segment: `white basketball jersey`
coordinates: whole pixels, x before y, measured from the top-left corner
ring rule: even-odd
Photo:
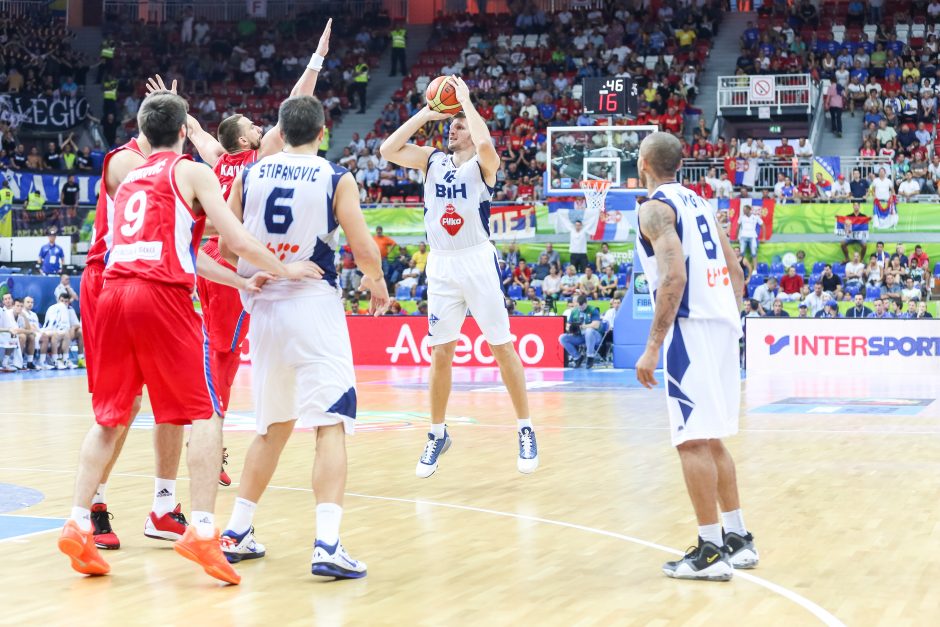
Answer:
[[[660,185],[649,198],[660,201],[672,207],[676,214],[676,226],[681,243],[687,271],[687,282],[677,315],[682,318],[723,321],[740,330],[740,322],[736,298],[730,278],[728,266],[717,234],[719,229],[709,202],[676,182]],[[654,307],[659,281],[657,261],[650,243],[638,229],[636,251],[653,295]]]
[[[425,229],[431,250],[459,250],[479,245],[489,240],[490,201],[492,197],[492,189],[487,186],[483,178],[483,174],[477,155],[458,167],[454,165],[452,156],[436,150],[429,156],[424,192]]]
[[[333,210],[333,196],[340,177],[348,171],[318,156],[282,152],[262,159],[242,171],[243,193],[243,219],[245,228],[284,263],[306,260],[314,261],[323,271],[323,280],[279,281],[266,284],[260,294],[243,295],[243,300],[249,313],[252,300],[275,300],[316,293],[337,293],[337,276],[334,261],[339,235],[339,225]],[[260,270],[241,258],[238,263],[238,273],[246,278]]]

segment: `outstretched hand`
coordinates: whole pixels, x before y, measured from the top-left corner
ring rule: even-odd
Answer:
[[[454,86],[456,98],[461,105],[464,105],[470,102],[470,94],[469,89],[463,79],[456,75],[451,75],[448,80]]]
[[[324,57],[329,53],[329,42],[331,34],[332,18],[329,18],[325,28],[320,38],[316,51],[316,53]]]
[[[147,94],[148,96],[154,92],[159,91],[168,91],[174,94],[177,94],[177,79],[173,80],[170,88],[167,88],[161,76],[158,74],[153,77],[148,78],[146,84]]]

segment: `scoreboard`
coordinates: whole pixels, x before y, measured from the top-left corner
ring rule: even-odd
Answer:
[[[612,77],[610,78],[584,78],[582,88],[582,102],[585,113],[597,115],[615,115],[633,117],[637,117],[639,106],[639,98],[638,87],[631,78]]]

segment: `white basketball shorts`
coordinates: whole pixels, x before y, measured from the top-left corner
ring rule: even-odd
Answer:
[[[490,345],[500,345],[511,341],[509,319],[499,279],[498,255],[494,246],[489,241],[479,245],[455,251],[432,250],[427,261],[429,345],[434,346],[458,340],[468,309]]]
[[[667,403],[673,447],[691,440],[718,439],[736,434],[738,430],[741,382],[740,375],[739,346],[740,330],[726,322],[680,318],[666,336],[664,346],[664,376],[667,389]]]
[[[356,414],[356,398],[355,379],[349,335],[343,306],[336,293],[299,296],[281,300],[256,300],[251,311],[251,323],[248,335],[257,430],[259,434],[266,434],[270,424],[297,420],[300,427],[309,428],[343,423],[347,434],[353,434]]]

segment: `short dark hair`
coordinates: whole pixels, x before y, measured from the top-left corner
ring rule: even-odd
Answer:
[[[58,298],[60,300],[62,300],[63,298],[67,299],[69,299],[71,298],[67,291],[65,291],[61,293],[60,294]]]
[[[151,94],[144,100],[138,113],[138,126],[153,148],[166,148],[175,145],[179,136],[179,129],[187,123],[187,103],[182,97],[167,91],[159,91]]]
[[[289,98],[282,103],[279,109],[278,123],[286,144],[290,146],[300,146],[315,141],[325,124],[325,116],[323,107],[319,100],[312,96],[303,95]]]
[[[223,120],[219,125],[217,133],[219,142],[225,151],[231,153],[238,151],[240,147],[238,141],[242,137],[242,132],[238,122],[245,117],[240,114],[235,114]]]
[[[661,132],[654,132],[642,140],[640,151],[643,158],[657,175],[665,177],[674,177],[679,168],[682,160],[682,145],[673,134]]]
[[[22,304],[23,303],[23,299],[19,298],[14,298],[14,304],[18,303]]]
[[[584,294],[580,294],[577,299],[577,303],[578,305],[582,305],[587,304],[588,300],[587,296]]]

